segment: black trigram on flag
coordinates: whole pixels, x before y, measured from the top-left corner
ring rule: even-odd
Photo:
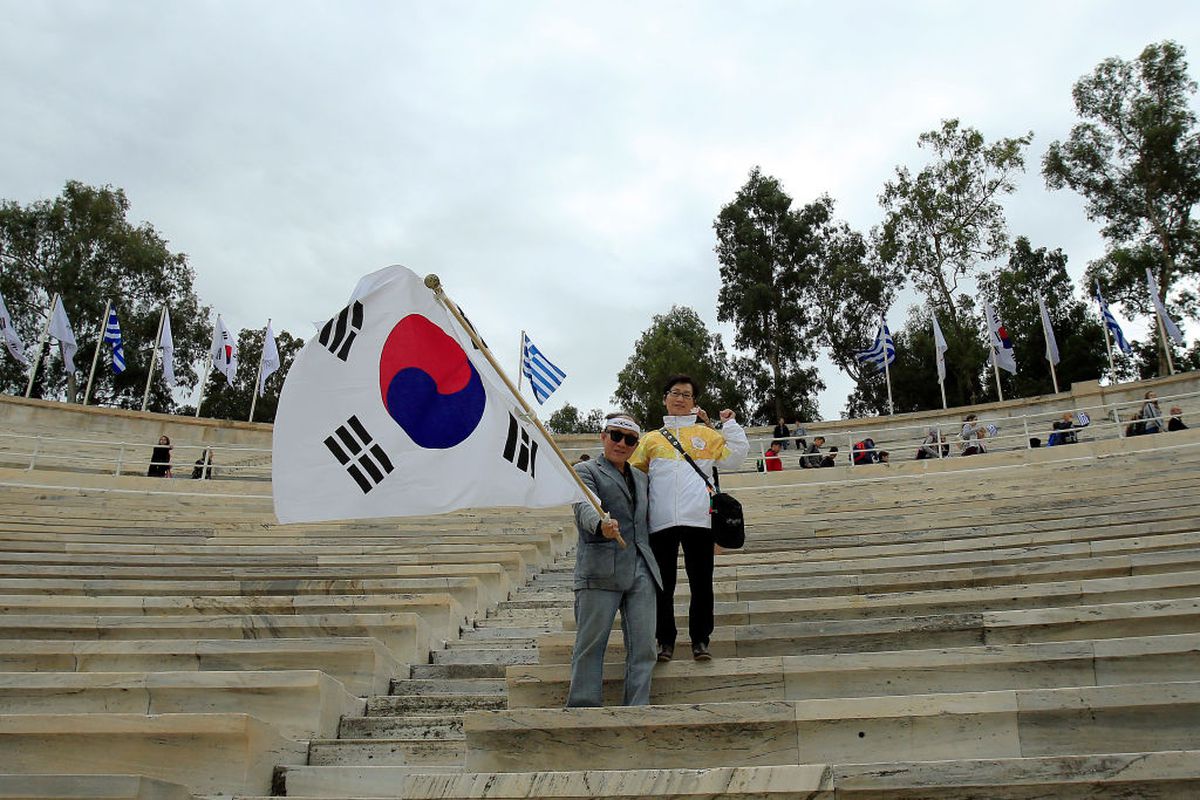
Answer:
[[[340,311],[338,315],[328,321],[321,330],[318,338],[320,343],[339,359],[346,361],[355,340],[362,327],[364,306],[358,301],[354,302]]]
[[[530,438],[528,432],[521,427],[514,416],[510,413],[510,423],[503,455],[504,459],[514,464],[519,470],[528,472],[531,478],[535,478],[535,466],[538,444]]]
[[[373,442],[371,437],[356,416],[351,416],[347,422],[336,429],[333,434],[324,440],[324,444],[355,481],[365,494],[377,486],[394,468],[389,458],[379,445]]]

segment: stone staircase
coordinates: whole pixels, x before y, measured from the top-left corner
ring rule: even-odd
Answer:
[[[412,775],[460,774],[467,759],[463,721],[467,712],[508,708],[506,672],[510,667],[537,665],[537,638],[560,632],[573,604],[571,586],[573,558],[568,554],[537,574],[484,617],[463,628],[461,637],[430,653],[430,663],[411,665],[408,676],[393,678],[388,694],[366,698],[365,714],[343,717],[336,739],[311,740],[308,765],[279,767],[273,785],[274,794],[295,797],[396,797],[397,786]]]

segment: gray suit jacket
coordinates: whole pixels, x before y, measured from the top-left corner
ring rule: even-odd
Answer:
[[[624,476],[601,455],[594,459],[576,464],[575,468],[584,483],[599,499],[604,509],[618,523],[627,547],[623,551],[616,541],[605,538],[597,532],[601,517],[590,502],[577,502],[574,507],[578,536],[578,543],[574,577],[574,588],[625,591],[632,587],[639,553],[648,566],[657,585],[661,588],[662,584],[655,558],[649,544],[648,477],[642,471],[627,465],[633,477],[636,499],[635,505]]]

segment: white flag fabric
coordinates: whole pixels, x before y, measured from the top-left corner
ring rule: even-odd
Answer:
[[[176,380],[173,367],[173,357],[174,345],[168,309],[164,309],[163,324],[159,345],[162,350],[162,367],[164,380],[168,386],[172,387],[176,385]]]
[[[60,295],[52,307],[48,334],[59,341],[62,356],[67,373],[72,375],[76,370],[73,358],[78,349],[77,343],[68,319]]]
[[[280,368],[280,359],[275,336],[269,322],[265,330],[263,350],[258,389],[258,396],[263,396],[265,392],[265,383],[268,377]]]
[[[30,362],[22,342],[15,328],[14,324],[5,304],[2,296],[0,296],[0,332],[7,350],[16,360],[24,366],[29,366]]]
[[[932,318],[938,377],[939,383],[944,382],[946,375],[946,369],[944,355],[948,348],[948,346],[936,317],[933,313]]]
[[[550,507],[587,499],[537,427],[525,421],[518,401],[462,328],[417,275],[402,266],[392,266],[363,278],[348,304],[306,343],[292,364],[283,387],[274,426],[272,482],[276,513],[281,523],[434,514],[462,508],[503,506]]]
[[[219,314],[214,327],[211,348],[211,353],[213,369],[226,377],[229,385],[233,385],[237,369],[238,360],[237,343],[224,323]]]
[[[1057,365],[1060,361],[1060,356],[1059,351],[1047,308],[1043,297],[1039,296],[1038,301],[1042,324],[1046,342],[1046,356],[1048,361],[1052,364]]]
[[[998,367],[1014,374],[1018,372],[1011,339],[1006,329],[999,320],[992,306],[985,299],[984,304],[985,313],[989,331],[989,339],[991,354],[988,362],[990,366],[994,362]]]
[[[1147,283],[1149,293],[1156,310],[1160,317],[1169,336],[1175,343],[1180,345],[1184,344],[1184,338],[1180,329],[1168,314],[1159,292],[1159,288],[1150,268],[1146,268]]]

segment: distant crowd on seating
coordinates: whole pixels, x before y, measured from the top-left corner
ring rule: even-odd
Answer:
[[[153,449],[147,472],[147,477],[173,478],[172,461],[172,453],[174,446],[168,436],[162,435]],[[195,462],[191,475],[191,479],[209,479],[213,478],[214,458],[212,448],[208,446]]]
[[[790,428],[781,418],[772,431],[772,440],[758,465],[759,472],[783,471],[784,466],[783,451],[788,450],[793,440],[799,454],[798,465],[803,469],[832,467],[838,464],[839,447],[832,446],[825,450],[826,440],[824,436],[815,436],[808,442],[805,429],[797,422]],[[1182,420],[1182,407],[1172,406],[1165,420],[1154,391],[1150,390],[1145,393],[1141,407],[1127,422],[1123,435],[1128,437],[1188,429]],[[999,426],[980,422],[975,413],[965,416],[957,440],[957,453],[963,457],[987,452],[989,439],[999,436]],[[1065,411],[1052,425],[1045,447],[1078,444],[1078,431],[1090,425],[1091,419],[1085,411]],[[951,443],[938,426],[930,426],[915,453],[916,460],[946,458],[951,456]],[[873,438],[867,437],[854,443],[846,463],[857,466],[875,463],[890,463],[890,452],[877,448]],[[1030,437],[1029,448],[1043,447],[1041,437]]]

